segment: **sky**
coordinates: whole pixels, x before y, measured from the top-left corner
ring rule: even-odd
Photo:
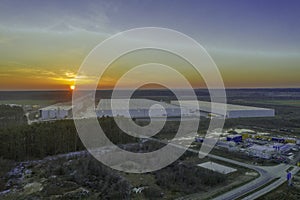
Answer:
[[[205,48],[219,68],[226,87],[231,88],[300,87],[300,1],[294,0],[225,0],[125,0],[109,0],[87,1],[66,0],[38,1],[28,0],[24,1],[6,0],[0,0],[0,90],[60,90],[67,89],[74,83],[77,72],[84,59],[95,46],[112,35],[132,28],[145,27],[162,27],[177,30],[193,38]],[[203,87],[203,80],[195,75],[188,65],[179,61],[170,63],[180,68],[186,75],[194,87]],[[111,72],[106,74],[102,83],[104,88],[112,88],[118,77],[121,68],[115,67]],[[138,54],[130,60],[117,61],[119,67],[123,67],[132,64],[132,60],[138,58]],[[169,81],[176,87],[176,81],[170,77]],[[157,76],[167,77],[165,73]],[[164,55],[154,54],[159,57]],[[142,76],[151,75],[146,73]]]

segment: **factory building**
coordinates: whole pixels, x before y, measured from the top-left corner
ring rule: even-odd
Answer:
[[[117,115],[125,117],[138,118],[148,118],[149,116],[156,117],[163,117],[180,118],[181,116],[189,118],[190,117],[198,117],[202,116],[211,117],[213,116],[218,117],[224,112],[227,118],[250,117],[267,117],[274,116],[274,110],[272,109],[259,108],[246,106],[241,106],[228,104],[212,103],[215,105],[216,109],[214,113],[211,113],[211,103],[202,101],[179,101],[171,101],[171,104],[147,99],[129,99],[129,112],[126,108],[125,104],[128,103],[128,99],[101,99],[96,109],[96,113],[97,117],[101,117]],[[61,104],[54,104],[56,105],[49,106],[45,108],[40,109],[40,115],[42,120],[55,119],[63,119],[69,117],[71,117],[72,107],[71,105]],[[111,107],[111,101],[114,101],[115,109],[116,113],[113,114]],[[199,108],[200,109],[196,108],[198,103]],[[227,111],[225,112],[226,107],[227,105]],[[91,112],[95,112],[92,109]],[[85,115],[88,116],[88,113]]]
[[[129,102],[129,111],[127,110],[125,104],[129,101],[126,99],[101,99],[97,107],[96,111],[97,117],[104,117],[108,116],[112,118],[113,114],[111,107],[111,101],[113,101],[114,105],[114,109],[119,116],[135,118],[148,118],[149,116],[156,117],[180,117],[181,115],[181,111],[180,107],[162,102],[155,101],[147,99],[130,99]]]
[[[295,146],[295,144],[289,143],[285,144],[279,143],[275,143],[273,146],[274,149],[279,152],[284,154],[287,153],[292,150]]]
[[[249,155],[257,157],[266,159],[270,159],[275,153],[279,153],[282,155],[288,154],[295,146],[295,144],[288,143],[286,144],[279,143],[275,143],[272,145],[258,145],[254,144],[254,145],[248,148],[249,152]]]
[[[285,139],[284,138],[272,137],[271,140],[272,141],[279,143],[284,143],[285,141]]]
[[[231,152],[235,151],[239,151],[238,150],[237,144],[233,141],[218,141],[216,145],[219,147],[225,148],[226,149]]]
[[[228,135],[226,139],[228,140],[226,141],[231,141],[236,142],[234,143],[242,142],[242,135],[237,135],[239,134],[235,135]]]
[[[276,152],[275,148],[271,147],[273,146],[262,145],[258,145],[254,144],[254,145],[248,148],[249,154],[251,156],[267,159],[270,159],[275,152]]]
[[[72,106],[70,105],[59,104],[55,104],[44,108],[39,109],[41,119],[43,120],[60,119],[64,119],[70,117],[71,117],[72,113]]]
[[[176,105],[180,105],[184,107],[190,111],[190,113],[194,113],[198,112],[199,114],[203,113],[207,113],[209,117],[210,116],[220,116],[228,118],[233,118],[254,117],[271,117],[275,116],[275,112],[274,109],[259,108],[257,107],[244,106],[229,104],[218,103],[214,103],[203,101],[197,101],[185,100],[183,101],[171,101],[171,104]],[[213,114],[211,108],[212,103],[215,109]],[[225,113],[225,116],[222,115]]]

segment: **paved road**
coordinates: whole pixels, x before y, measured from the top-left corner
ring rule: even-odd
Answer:
[[[219,160],[248,168],[252,169],[257,171],[261,176],[248,183],[237,188],[227,192],[215,198],[215,200],[229,200],[236,199],[244,195],[261,187],[276,178],[280,178],[280,179],[256,192],[243,199],[255,199],[267,193],[276,188],[286,181],[286,170],[293,165],[283,164],[284,163],[274,166],[258,166],[245,163],[230,159],[218,156],[212,154],[208,154],[207,156],[214,159]],[[294,166],[293,171],[292,169],[292,174],[296,174],[299,170],[299,167]],[[194,150],[189,150],[193,152],[198,153],[198,151]]]
[[[278,164],[280,165],[269,167],[261,167],[263,166],[258,167],[256,166],[255,168],[249,167],[259,172],[260,173],[260,177],[242,186],[230,191],[215,198],[217,200],[227,200],[236,199],[243,196],[244,195],[261,187],[277,178],[281,178],[280,179],[256,192],[244,198],[245,199],[255,199],[261,196],[274,189],[284,182],[285,180],[286,182],[286,171],[290,166],[291,165],[282,164]],[[298,169],[296,166],[292,173],[297,173]]]
[[[281,180],[285,181],[286,174],[286,170],[290,167],[290,165],[282,164],[278,164],[280,165],[266,167],[253,165],[226,158],[210,154],[207,155],[207,156],[214,159],[223,161],[224,162],[230,163],[244,167],[249,168],[258,172],[260,175],[259,177],[248,183],[237,188],[227,192],[215,198],[215,200],[229,200],[236,199],[246,194],[247,193],[255,190],[266,184],[276,178],[281,177],[280,181]],[[263,193],[259,191],[255,193],[255,198],[257,198],[263,194]],[[269,190],[276,188],[276,184],[271,184]],[[198,153],[197,151],[193,150],[192,149],[193,152]]]
[[[266,194],[271,191],[278,187],[285,182],[286,182],[286,173],[281,172],[281,178],[269,185],[254,193],[242,199],[245,200],[256,199],[265,194]],[[299,171],[299,167],[297,167],[295,166],[291,172],[293,176],[294,175]]]
[[[211,158],[225,162],[237,165],[251,169],[257,171],[260,175],[259,177],[248,183],[232,190],[225,193],[215,198],[215,200],[231,200],[239,198],[246,194],[259,188],[263,186],[273,180],[279,178],[278,180],[273,183],[250,195],[243,199],[255,199],[270,191],[274,189],[283,183],[286,179],[286,170],[293,165],[283,164],[279,164],[275,166],[261,166],[253,165],[234,160],[226,158],[211,154],[208,154],[207,157]],[[294,166],[292,173],[294,174],[299,171],[299,167]],[[167,142],[152,138],[150,139],[161,143],[167,144]],[[186,150],[198,154],[199,151],[191,149]],[[173,144],[173,146],[180,148],[185,148],[182,146]],[[198,199],[193,197],[192,199]]]

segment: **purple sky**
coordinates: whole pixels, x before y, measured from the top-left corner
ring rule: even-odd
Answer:
[[[48,1],[26,1],[2,0],[0,8],[0,60],[0,74],[9,74],[8,67],[18,70],[21,66],[41,68],[49,71],[51,67],[41,65],[44,60],[35,60],[36,55],[43,57],[40,53],[41,45],[49,47],[46,52],[50,59],[56,51],[60,53],[74,51],[81,52],[82,56],[100,41],[115,33],[132,28],[150,26],[155,26],[169,28],[182,32],[194,38],[206,48],[220,68],[221,72],[225,74],[242,68],[241,74],[247,75],[246,71],[250,71],[253,78],[261,73],[268,72],[275,82],[272,86],[272,79],[267,84],[263,84],[263,80],[257,80],[262,82],[261,87],[300,87],[299,77],[300,73],[300,1],[296,0],[196,0],[125,0],[89,1],[60,0]],[[63,44],[64,38],[73,31],[84,31],[84,34],[78,33],[75,40],[83,39],[86,46],[79,42],[75,44]],[[62,65],[67,66],[63,73],[71,71],[75,72],[79,65],[71,62],[66,59],[65,63],[54,64],[49,61],[56,71]],[[255,79],[248,80],[250,88],[256,80]],[[18,55],[23,51],[28,51],[24,57]],[[55,44],[55,40],[59,40],[57,47],[51,47]],[[247,82],[240,84],[248,86]],[[66,54],[66,58],[72,55]]]

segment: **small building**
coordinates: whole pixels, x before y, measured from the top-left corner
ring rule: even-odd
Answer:
[[[271,141],[273,141],[279,143],[284,143],[285,141],[285,139],[283,138],[276,137],[272,137]]]
[[[216,145],[219,147],[227,149],[229,151],[235,151],[236,149],[236,143],[232,141],[218,141]]]
[[[235,135],[228,135],[227,137],[227,141],[234,141],[235,143],[242,142],[242,135],[237,134]]]
[[[243,133],[241,134],[242,136],[242,140],[246,140],[247,139],[250,137],[249,133]]]
[[[285,138],[285,142],[287,143],[291,143],[296,144],[297,140],[296,138]]]
[[[270,133],[264,132],[257,132],[257,135],[262,136],[266,136],[270,135]]]
[[[244,129],[234,128],[236,129],[232,130],[238,134],[246,133],[250,134],[254,134],[256,132],[254,130],[248,129]]]
[[[195,143],[196,142],[202,143],[204,141],[203,137],[196,137],[195,139]]]

